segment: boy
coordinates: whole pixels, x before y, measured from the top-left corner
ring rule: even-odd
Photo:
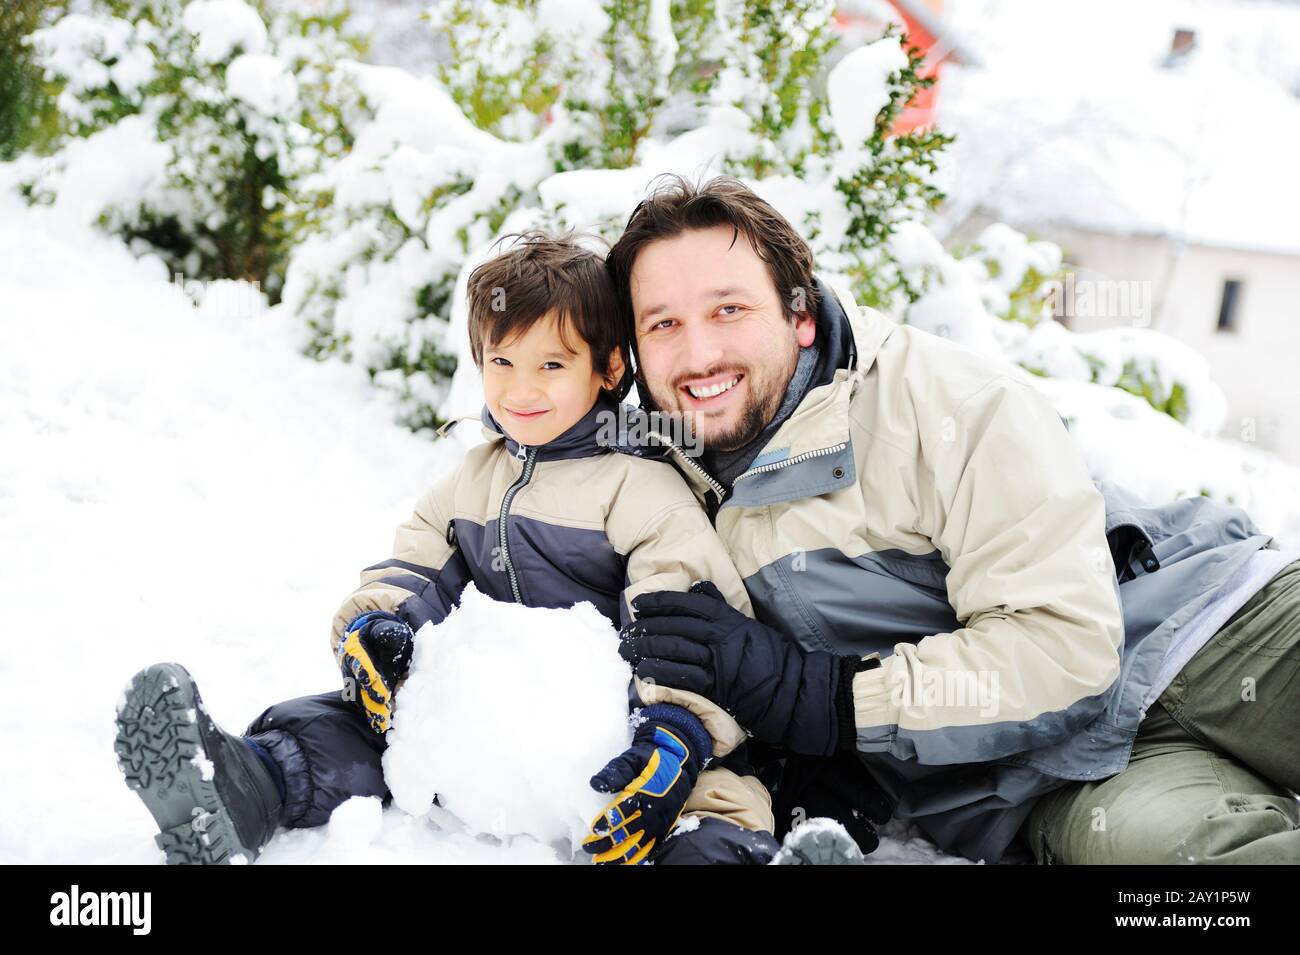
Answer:
[[[416,629],[443,620],[470,581],[492,598],[551,608],[588,600],[619,625],[628,623],[637,594],[687,589],[698,580],[712,580],[733,606],[752,614],[743,584],[704,513],[676,470],[658,458],[664,449],[618,445],[607,438],[625,392],[628,345],[603,259],[569,240],[528,232],[514,248],[478,266],[467,283],[472,356],[484,377],[484,444],[469,451],[455,472],[429,490],[397,532],[392,559],[370,566],[334,618],[330,639],[345,679],[345,689],[270,706],[240,737],[222,731],[207,715],[191,676],[178,664],[155,664],[135,676],[119,709],[116,750],[128,782],[154,815],[169,862],[251,861],[279,827],[322,825],[335,807],[351,796],[386,796],[381,761],[396,695],[409,667]],[[725,712],[700,696],[635,682],[633,705],[645,705],[631,746],[592,778],[593,787],[612,796],[584,846],[598,863],[768,861],[776,847],[769,795],[739,759],[745,733]],[[666,838],[682,813],[698,817],[699,825]]]

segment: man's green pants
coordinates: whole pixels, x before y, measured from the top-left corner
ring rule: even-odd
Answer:
[[[1022,830],[1040,864],[1127,864],[1300,863],[1300,805],[1294,793],[1300,789],[1300,561],[1287,565],[1197,652],[1150,709],[1140,725],[1130,763],[1122,773],[1100,782],[1072,783],[1040,799]]]

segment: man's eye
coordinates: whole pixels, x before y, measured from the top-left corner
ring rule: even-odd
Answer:
[[[719,312],[726,315],[731,315],[735,314],[741,310],[742,306],[736,305],[725,305],[719,308]]]
[[[650,326],[649,330],[654,331],[661,330],[674,321],[671,319],[665,319],[654,323]]]

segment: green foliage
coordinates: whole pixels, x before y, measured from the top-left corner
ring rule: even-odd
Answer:
[[[929,178],[936,172],[939,153],[953,138],[932,128],[915,129],[899,135],[891,135],[892,127],[919,90],[932,86],[933,79],[917,74],[924,58],[916,48],[905,47],[908,65],[888,79],[889,100],[877,116],[871,135],[864,146],[866,160],[852,173],[835,184],[851,217],[843,250],[851,264],[847,270],[858,303],[890,311],[901,293],[908,303],[917,299],[924,290],[910,283],[889,260],[887,244],[899,221],[918,218],[944,201],[944,194]],[[895,36],[891,29],[885,37]]]
[[[536,0],[452,0],[435,7],[426,14],[432,26],[446,39],[449,55],[436,66],[440,81],[476,126],[506,139],[521,140],[534,136],[541,130],[546,112],[558,101],[564,81],[570,78],[576,66],[557,53],[552,35],[543,31],[522,45],[511,35],[536,12]]]
[[[45,152],[56,132],[58,120],[53,87],[45,81],[27,40],[30,35],[62,10],[64,3],[41,0],[6,0],[0,16],[0,161],[9,161],[25,151]]]
[[[796,224],[813,240],[816,251],[839,257],[860,293],[881,301],[903,282],[889,260],[887,243],[896,223],[934,206],[942,196],[927,180],[935,168],[934,154],[949,140],[930,130],[892,137],[893,122],[924,82],[917,76],[918,54],[888,84],[889,101],[866,144],[840,144],[833,130],[825,89],[828,60],[838,41],[830,0],[671,0],[669,22],[652,0],[594,0],[566,22],[549,21],[539,0],[442,0],[427,15],[449,53],[436,69],[440,84],[472,125],[512,145],[541,145],[548,165],[537,173],[633,167],[643,162],[646,142],[663,142],[722,118],[717,139],[723,172],[747,178],[763,193],[764,181],[785,177],[813,182],[828,208],[843,202],[850,229],[824,236],[817,208]],[[379,384],[396,392],[406,420],[418,429],[437,422],[430,400],[453,366],[443,353],[454,285],[461,266],[520,211],[530,227],[561,229],[574,226],[613,241],[623,221],[571,221],[567,208],[549,208],[538,189],[541,178],[514,181],[488,163],[487,181],[502,181],[498,195],[480,188],[478,157],[461,157],[462,146],[419,147],[420,159],[399,156],[401,144],[367,159],[365,170],[387,182],[409,161],[439,169],[417,213],[400,216],[387,204],[339,209],[325,196],[312,204],[322,211],[321,237],[300,249],[285,298],[310,327],[312,353],[363,361]],[[367,324],[349,290],[378,284],[401,290],[400,321]],[[392,266],[403,254],[409,262],[427,254],[436,264],[423,284],[398,277]],[[842,177],[832,171],[848,145],[856,161]],[[450,142],[474,141],[460,132]]]
[[[145,118],[169,154],[162,194],[141,197],[136,208],[106,208],[99,221],[129,240],[144,240],[175,270],[197,279],[237,278],[256,282],[275,302],[279,294],[290,249],[311,218],[311,209],[298,202],[298,184],[325,161],[346,151],[352,141],[344,116],[346,105],[328,80],[333,63],[364,48],[346,32],[347,7],[339,2],[282,8],[258,1],[248,4],[267,32],[250,50],[238,44],[220,56],[204,55],[185,21],[187,5],[180,0],[90,0],[91,19],[58,21],[36,36],[36,47],[62,87],[59,142],[91,136],[136,115]],[[266,83],[278,84],[269,108],[250,102],[228,83],[228,71],[242,53],[271,54],[284,72],[267,76]],[[56,181],[27,184],[29,196],[51,202],[58,188]]]
[[[838,42],[832,24],[833,3],[822,0],[750,0],[742,5],[740,18],[725,54],[738,64],[738,72],[744,79],[742,96],[731,97],[731,102],[749,115],[756,148],[733,163],[733,172],[756,180],[782,173],[802,175],[810,155],[826,156],[835,149],[834,135],[829,128],[825,97],[820,93],[824,82],[825,61]]]

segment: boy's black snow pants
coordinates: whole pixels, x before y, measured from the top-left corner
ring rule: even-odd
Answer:
[[[251,722],[244,735],[266,749],[282,771],[285,787],[285,803],[281,823],[288,828],[307,828],[325,824],[336,807],[353,796],[377,796],[389,801],[381,761],[386,745],[384,736],[373,732],[354,701],[348,700],[338,690],[274,704]],[[657,864],[766,864],[779,846],[770,833],[745,829],[722,819],[706,818],[695,828],[670,837],[650,857]]]
[[[281,769],[285,785],[285,801],[281,824],[293,829],[324,825],[336,807],[353,796],[377,796],[387,799],[381,761],[386,745],[384,735],[373,732],[354,701],[344,699],[341,691],[336,691],[298,698],[273,705],[251,722],[244,735],[265,748]]]

